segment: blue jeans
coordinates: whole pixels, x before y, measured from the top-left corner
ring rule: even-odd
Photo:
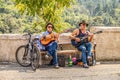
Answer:
[[[57,54],[56,50],[57,52],[57,42],[53,42],[51,43],[49,44],[51,45],[46,46],[46,50],[48,51],[48,55],[51,55],[53,58],[53,65],[58,65]]]
[[[86,64],[87,62],[87,56],[91,56],[91,52],[92,46],[91,42],[89,42],[84,44],[83,44],[78,47],[78,50],[82,51],[82,56],[81,56],[83,64]],[[86,52],[86,51],[88,51],[87,55]]]

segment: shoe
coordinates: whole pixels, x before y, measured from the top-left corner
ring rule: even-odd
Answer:
[[[46,54],[45,57],[46,60],[52,60],[54,58],[50,55]]]
[[[89,59],[91,59],[91,56],[86,57]]]
[[[91,56],[88,56],[87,59],[88,62],[86,63],[90,66],[92,66],[93,63],[92,58]]]
[[[90,67],[86,64],[83,64],[83,68],[88,68]]]
[[[49,58],[49,57],[46,53],[45,58],[47,61]]]
[[[55,69],[59,69],[59,66],[57,65],[54,66]]]

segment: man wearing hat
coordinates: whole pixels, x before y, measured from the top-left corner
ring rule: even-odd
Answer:
[[[82,51],[82,58],[81,56],[82,60],[84,69],[85,68],[89,68],[89,67],[87,63],[87,59],[91,59],[91,53],[92,45],[90,41],[93,39],[93,34],[86,30],[86,26],[88,26],[88,25],[85,21],[81,21],[83,22],[79,23],[79,28],[74,30],[72,34],[70,36],[73,47],[74,46],[80,51]],[[89,37],[88,37],[83,40],[81,40],[81,36],[82,37],[88,36],[89,34]],[[88,54],[86,54],[86,49],[88,52]],[[80,45],[77,45],[78,44]]]

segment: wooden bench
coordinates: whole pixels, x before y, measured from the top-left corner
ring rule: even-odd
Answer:
[[[74,46],[73,47],[69,38],[69,36],[61,36],[63,37],[59,37],[59,41],[58,46],[57,55],[67,55],[65,54],[69,55],[76,54],[76,53],[82,55],[80,54],[81,52],[77,50]],[[47,54],[47,52],[45,51],[40,51],[40,64],[42,65],[43,60],[42,62],[42,56]],[[94,44],[93,48],[92,53],[94,53],[95,53],[95,49],[96,45]],[[96,55],[94,56],[96,60],[96,58],[95,56],[96,56],[97,55],[93,54]]]
[[[61,43],[63,44],[59,43],[58,42],[58,46],[57,55],[66,55],[66,54],[70,55],[71,53],[71,55],[79,52],[78,50],[73,47],[72,46],[71,43]],[[42,56],[46,55],[47,53],[47,51],[40,51],[40,63],[42,66]],[[67,50],[65,47],[66,45],[66,48],[69,44],[71,48],[72,47],[72,49],[68,48]]]

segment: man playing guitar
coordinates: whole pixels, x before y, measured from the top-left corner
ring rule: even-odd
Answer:
[[[75,29],[71,35],[70,36],[73,47],[74,45],[78,50],[82,51],[82,57],[83,67],[85,68],[89,68],[88,64],[87,63],[87,59],[85,58],[91,59],[91,53],[92,45],[90,41],[93,39],[93,34],[86,30],[86,26],[88,26],[87,22],[86,24],[85,21],[81,21],[83,22],[79,23],[79,29]],[[89,37],[88,37],[82,41],[80,38],[87,36],[89,35]],[[86,54],[86,49],[88,52],[88,54]],[[76,45],[79,44],[80,43],[80,45]]]
[[[40,40],[40,47],[42,47],[42,49],[47,51],[49,56],[50,54],[53,58],[53,63],[54,67],[58,69],[59,68],[58,64],[57,55],[57,51],[56,53],[57,49],[57,45],[58,37],[57,33],[53,32],[54,26],[52,23],[48,23],[46,26],[46,31],[41,34],[39,38]]]

